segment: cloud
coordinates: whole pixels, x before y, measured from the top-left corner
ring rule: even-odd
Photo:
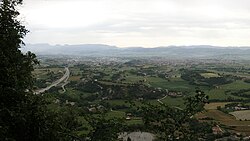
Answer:
[[[177,45],[200,44],[223,45],[249,45],[250,41],[248,41],[250,26],[250,0],[244,0],[193,0],[118,0],[35,0],[26,0],[24,5],[21,11],[27,22],[27,26],[32,32],[25,41],[33,43],[38,42],[43,42],[55,44],[62,44],[66,43],[70,44],[85,43],[100,43],[111,44],[121,46],[129,46],[133,45],[138,46],[152,46],[176,44]]]

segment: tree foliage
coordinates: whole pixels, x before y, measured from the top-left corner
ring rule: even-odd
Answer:
[[[124,121],[121,119],[116,118],[112,119],[108,119],[103,116],[97,116],[99,117],[91,116],[86,117],[86,118],[91,128],[91,130],[88,136],[88,138],[89,136],[91,141],[117,141],[119,133],[121,133],[124,129]]]
[[[201,75],[200,73],[209,73],[209,72],[202,70],[190,70],[182,69],[182,71],[181,78],[189,82],[190,84],[200,86],[211,86],[209,87],[216,86],[231,83],[235,80],[239,78],[235,77],[234,77],[230,75],[220,75],[220,77],[211,77],[207,78]]]
[[[17,18],[20,13],[15,9],[18,5],[22,4],[22,0],[2,0],[0,3],[0,75],[0,140],[50,140],[68,140],[72,137],[72,133],[77,126],[77,122],[74,117],[75,114],[72,114],[72,110],[64,110],[64,112],[56,113],[48,110],[47,103],[43,97],[34,95],[32,91],[33,85],[33,78],[32,76],[33,66],[38,63],[35,54],[30,52],[23,54],[20,50],[21,46],[24,45],[22,40],[28,32],[26,29]]]
[[[148,104],[145,106],[141,107],[142,112],[143,116],[143,120],[148,129],[154,132],[158,137],[161,140],[171,141],[176,140],[190,141],[199,139],[200,138],[204,138],[207,133],[211,132],[211,128],[205,123],[199,123],[194,117],[195,114],[204,110],[203,108],[205,103],[206,103],[208,98],[202,91],[198,90],[197,89],[197,94],[193,97],[189,97],[186,99],[185,106],[184,108],[175,107],[171,107],[165,104],[160,105],[156,105]]]
[[[14,8],[19,4],[21,4],[22,0],[3,0],[0,7],[0,51],[1,67],[0,71],[1,75],[0,82],[1,89],[13,91],[24,91],[28,89],[32,89],[32,85],[33,79],[31,73],[33,69],[33,65],[38,63],[35,58],[36,56],[30,52],[23,54],[20,50],[21,45],[24,44],[22,40],[27,33],[28,32],[22,24],[17,19],[19,12]]]

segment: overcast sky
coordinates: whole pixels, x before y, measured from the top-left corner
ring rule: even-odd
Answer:
[[[28,35],[25,39],[25,43],[39,43],[62,44],[85,44],[90,43],[94,44],[98,43],[111,45],[115,45],[120,47],[135,46],[154,47],[158,46],[177,45],[208,45],[231,46],[250,46],[250,0],[24,0],[24,4],[20,9],[22,14],[21,18],[23,22],[30,31]]]

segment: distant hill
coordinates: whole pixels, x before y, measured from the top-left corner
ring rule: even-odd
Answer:
[[[42,55],[85,55],[88,53],[97,53],[106,51],[118,49],[116,48],[118,47],[105,45],[99,44],[88,44],[70,45],[58,45],[40,44],[27,44],[22,50],[26,52],[27,51],[31,51],[39,55],[39,54]]]
[[[221,47],[205,45],[191,46],[171,46],[151,48],[135,47],[123,48],[119,48],[115,46],[112,46],[100,44],[91,44],[69,45],[60,45],[38,44],[28,44],[21,50],[25,52],[30,50],[38,55],[62,55],[85,56],[106,56],[129,57],[163,57],[176,59],[194,58],[199,58],[210,59],[214,58],[233,59],[245,59],[250,60],[250,47]]]

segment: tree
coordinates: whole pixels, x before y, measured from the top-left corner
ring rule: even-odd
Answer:
[[[1,67],[0,71],[1,75],[0,84],[1,89],[12,91],[19,91],[23,92],[28,89],[32,89],[33,83],[32,85],[33,80],[31,72],[33,69],[33,65],[38,63],[35,58],[36,56],[30,52],[23,54],[20,50],[21,45],[25,45],[22,40],[27,33],[28,32],[22,24],[17,19],[19,13],[15,8],[17,5],[22,4],[22,0],[4,0],[1,2],[0,13],[0,51]]]
[[[204,105],[207,101],[208,97],[202,91],[198,90],[196,92],[197,94],[193,97],[188,97],[185,101],[185,106],[183,109],[178,107],[171,107],[167,105],[164,104],[160,105],[156,105],[148,104],[145,106],[141,107],[143,118],[144,123],[147,128],[148,129],[156,134],[160,140],[172,141],[176,140],[191,141],[196,140],[200,138],[205,138],[207,134],[211,133],[211,128],[209,124],[205,123],[199,123],[194,117],[195,114],[204,110]]]
[[[23,54],[20,50],[21,46],[24,45],[22,40],[28,32],[26,29],[17,18],[19,14],[15,7],[22,4],[22,0],[2,0],[0,3],[0,71],[0,140],[27,140],[25,141],[34,140],[68,140],[74,138],[72,134],[77,125],[74,115],[70,111],[66,114],[65,112],[57,113],[49,111],[47,107],[47,103],[43,97],[34,95],[32,91],[33,85],[33,76],[32,78],[33,65],[38,64],[35,54],[30,52]]]
[[[88,135],[91,141],[117,141],[119,134],[119,133],[123,132],[124,128],[125,128],[124,123],[125,122],[121,119],[116,118],[112,119],[108,119],[106,118],[102,115],[103,116],[94,117],[96,116],[86,116],[86,120],[87,120],[91,128],[91,130]]]
[[[22,0],[3,0],[0,4],[0,61],[1,59],[0,66],[0,100],[0,116],[1,114],[0,123],[0,134],[6,141],[10,138],[15,131],[14,126],[17,128],[23,124],[25,119],[21,119],[25,116],[23,112],[24,105],[28,103],[27,91],[32,89],[32,77],[31,72],[33,69],[33,64],[38,62],[35,59],[35,55],[29,52],[25,55],[21,53],[20,48],[23,43],[22,39],[28,31],[21,25],[20,21],[16,19],[19,13],[15,8],[17,5],[22,4]],[[18,135],[19,132],[15,133]]]

